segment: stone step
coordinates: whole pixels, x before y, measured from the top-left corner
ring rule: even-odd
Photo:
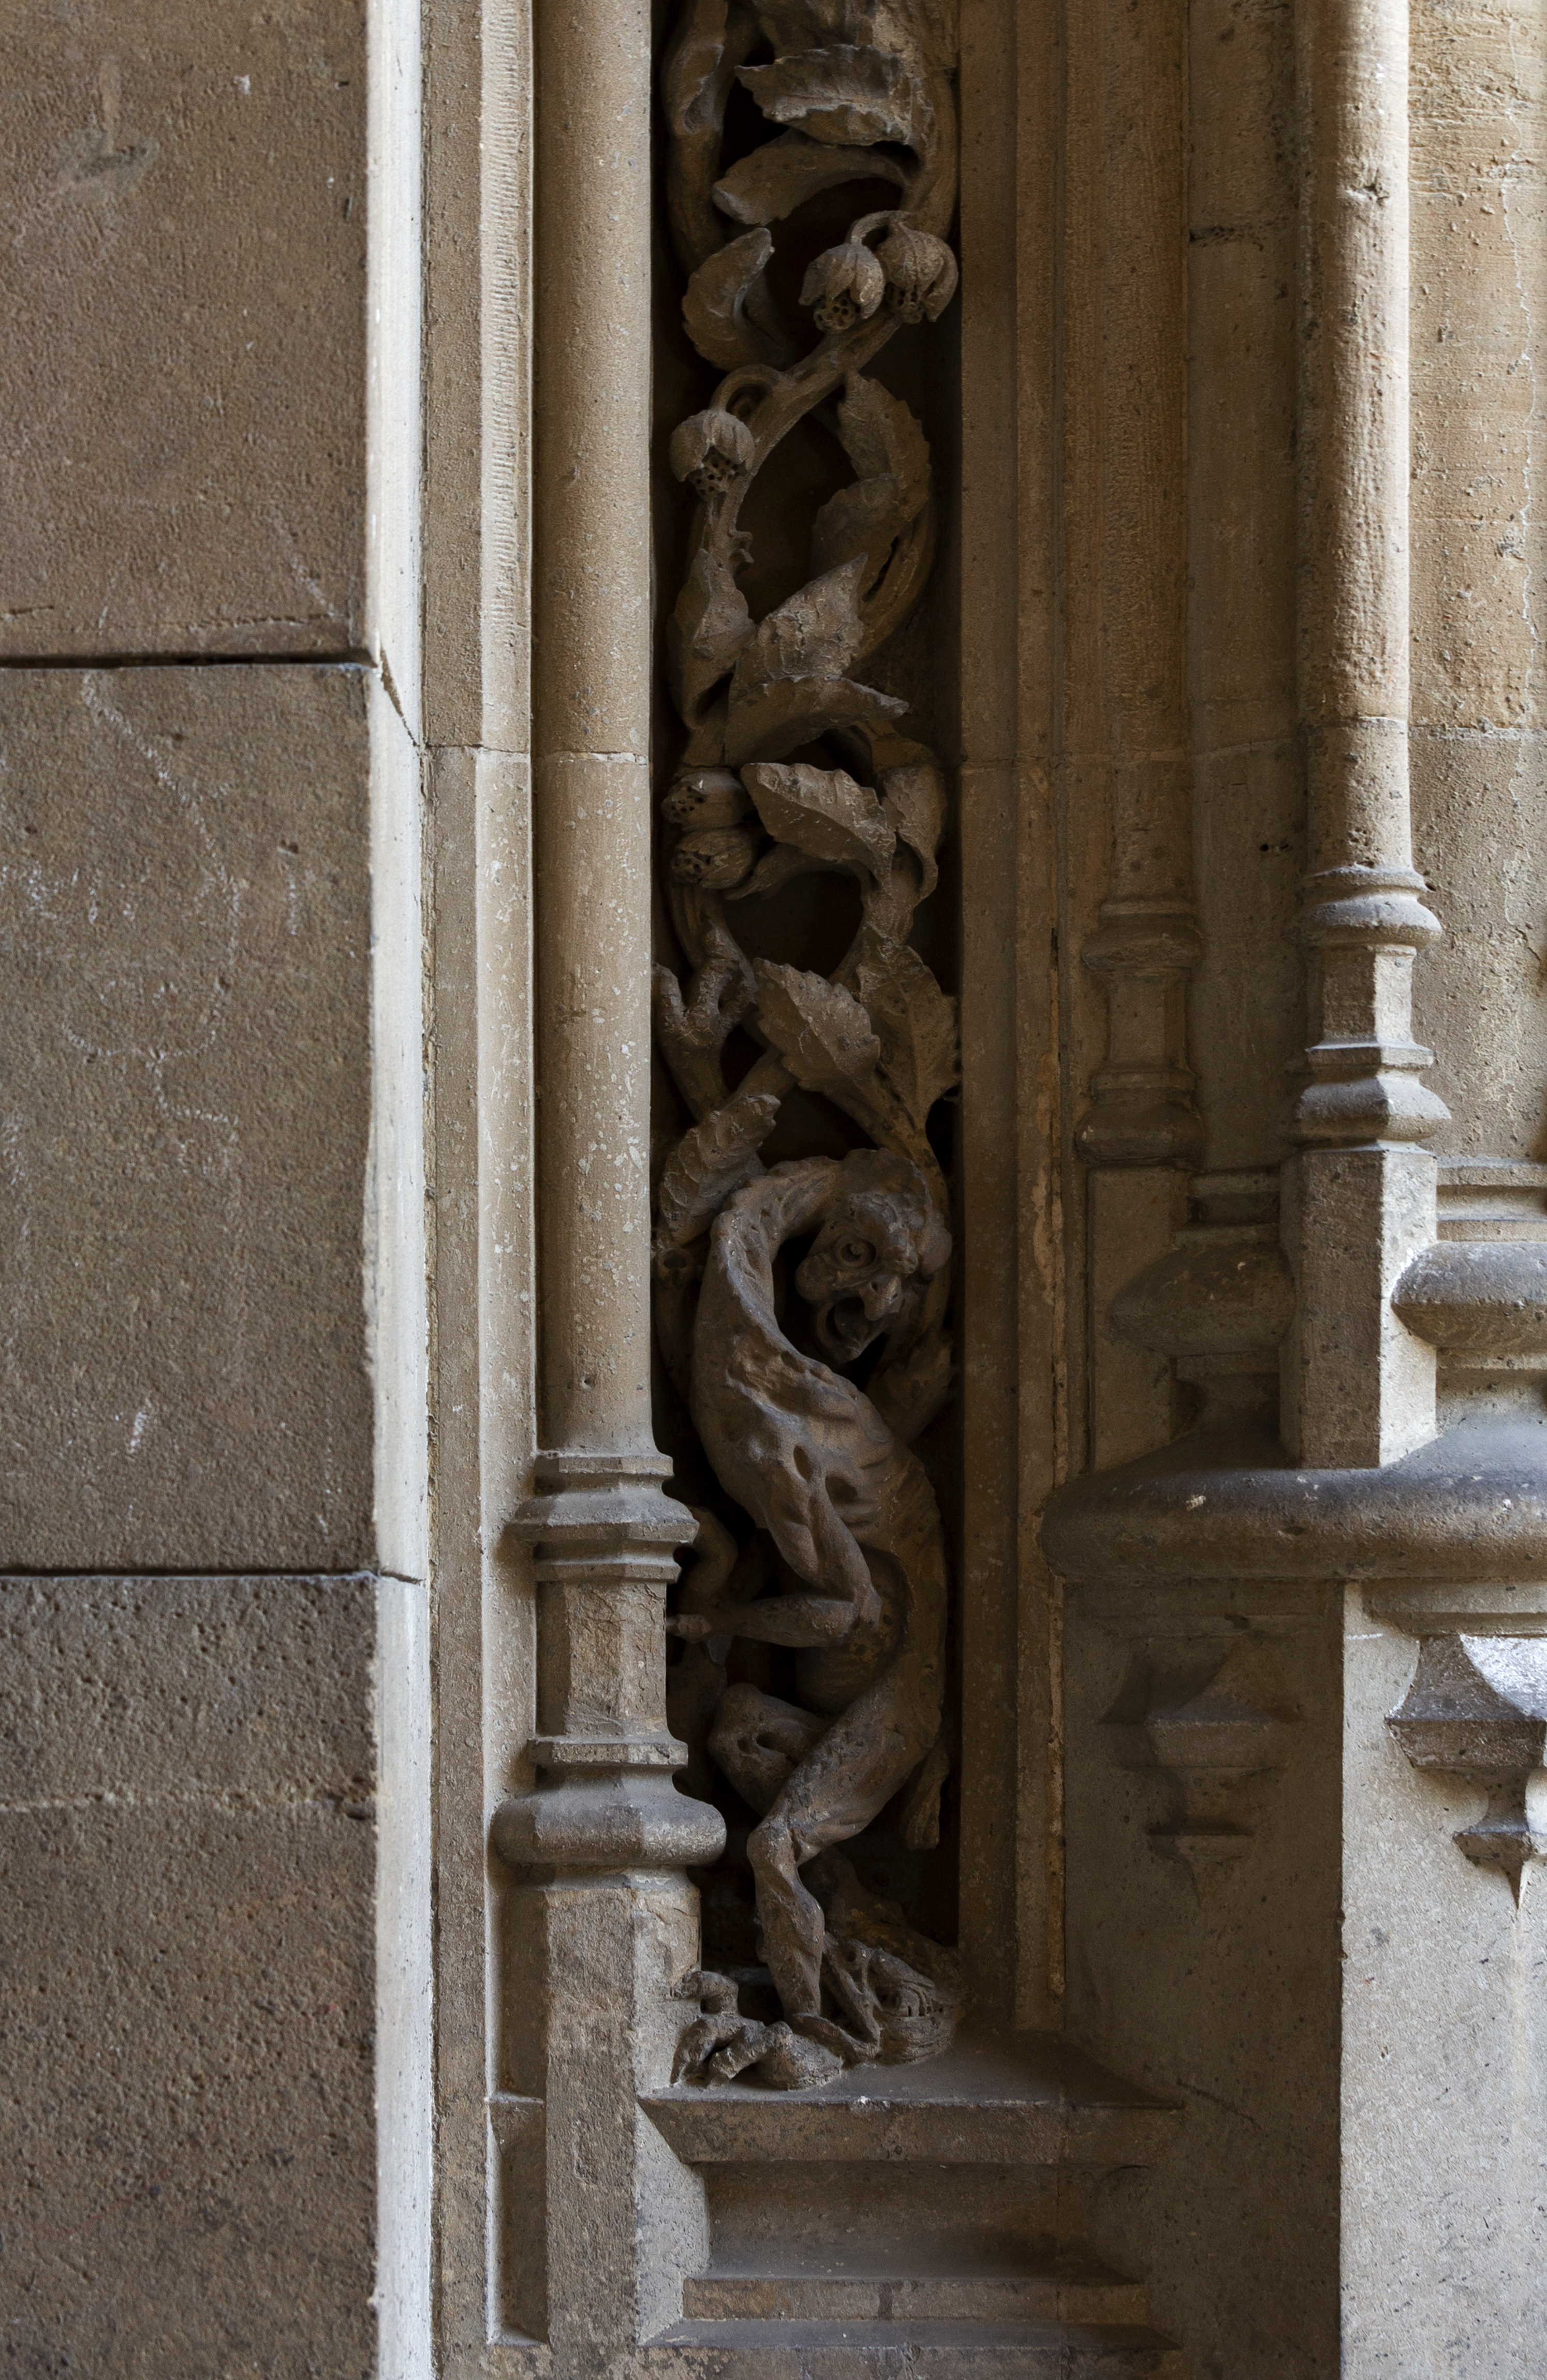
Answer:
[[[1175,2345],[1147,2325],[1022,2322],[883,2321],[866,2322],[687,2319],[652,2339],[651,2348],[761,2355],[769,2361],[758,2370],[783,2370],[772,2359],[782,2351],[803,2380],[859,2380],[863,2374],[887,2380],[906,2364],[908,2380],[1181,2380],[1182,2358]]]
[[[852,2068],[818,2091],[780,2093],[755,2085],[684,2085],[646,2095],[640,2104],[677,2155],[689,2164],[879,2161],[1029,2166],[1139,2166],[1154,2163],[1173,2140],[1180,2111],[1115,2077],[1053,2035],[1017,2034],[956,2043],[944,2056],[914,2066]]]
[[[900,2263],[868,2272],[802,2269],[776,2271],[717,2261],[709,2272],[684,2282],[683,2314],[700,2320],[917,2324],[972,2322],[1142,2325],[1147,2311],[1143,2287],[1100,2265],[1060,2262],[1013,2269],[918,2275]]]

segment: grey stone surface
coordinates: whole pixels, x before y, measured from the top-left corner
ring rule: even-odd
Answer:
[[[375,1581],[357,1575],[341,1578],[0,1578],[0,1804],[216,1794],[225,1802],[269,1804],[276,1796],[356,1806],[370,1797],[372,1759],[367,1672],[374,1630]]]
[[[11,1014],[0,1078],[7,1150],[4,1226],[4,1478],[0,1488],[0,1560],[15,1570],[357,1569],[371,1560],[371,1424],[360,1266],[369,1099],[367,771],[363,692],[356,670],[303,667],[0,673],[0,804],[6,854],[0,900]]]
[[[6,2342],[12,2369],[29,2374],[81,2372],[131,2380],[245,2380],[302,2374],[363,2380],[372,2368],[372,1829],[316,1803],[254,1812],[160,1800],[101,1810],[54,1805],[0,1813],[0,1865],[6,1902],[3,2063]]]
[[[0,364],[0,497],[7,529],[0,577],[0,655],[349,652],[363,644],[365,336],[365,10],[342,0],[280,0],[262,8],[189,7],[178,0],[13,0],[0,25],[0,79],[8,95],[0,194],[8,233],[0,254],[0,304],[9,326]]]
[[[1385,1722],[1410,1687],[1419,1650],[1410,1637],[1371,1617],[1365,1597],[1349,1591],[1345,1620],[1342,2067],[1344,2372],[1354,2380],[1421,2373],[1431,2380],[1533,2380],[1542,2365],[1542,2261],[1547,2237],[1541,2163],[1547,2125],[1547,2042],[1541,1985],[1547,1901],[1540,1862],[1527,1864],[1517,1908],[1507,1879],[1464,1858],[1452,1835],[1478,1825],[1485,1803],[1482,1786],[1444,1771],[1414,1769]]]
[[[0,1581],[6,1689],[0,1715],[0,1882],[8,1913],[0,1946],[0,2300],[6,2370],[28,2375],[89,2372],[109,2380],[362,2380],[372,2368],[372,1812],[370,1687],[375,1608],[370,1581],[317,1579]]]

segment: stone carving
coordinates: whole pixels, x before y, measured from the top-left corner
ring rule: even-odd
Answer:
[[[1278,1184],[1275,1173],[1193,1175],[1188,1185],[1190,1221],[1173,1234],[1172,1249],[1126,1283],[1110,1306],[1110,1323],[1118,1333],[1173,1359],[1177,1376],[1200,1394],[1200,1424],[1207,1428],[1258,1414],[1276,1415],[1279,1348],[1295,1313],[1294,1285],[1278,1238]]]
[[[1121,1689],[1102,1724],[1113,1730],[1119,1764],[1128,1768],[1163,1770],[1175,1781],[1174,1807],[1148,1834],[1153,1852],[1187,1869],[1200,1900],[1210,1898],[1247,1855],[1256,1830],[1253,1789],[1261,1778],[1286,1766],[1300,1713],[1284,1687],[1277,1658],[1259,1634],[1237,1639],[1154,1645],[1134,1655]]]
[[[954,294],[955,131],[946,12],[867,0],[688,0],[664,63],[669,216],[687,282],[683,320],[698,351],[725,374],[708,404],[676,428],[668,460],[697,498],[689,554],[666,635],[667,675],[686,736],[662,805],[664,901],[686,968],[655,967],[656,1041],[690,1120],[657,1171],[653,1253],[658,1341],[715,1480],[748,1528],[698,1506],[698,1553],[668,1627],[686,1647],[672,1680],[675,1720],[760,1818],[749,1843],[763,1956],[784,2014],[774,2025],[741,2014],[733,1978],[695,1973],[680,1987],[701,2010],[682,2038],[678,2073],[799,2087],[853,2062],[927,2057],[951,2038],[957,1988],[953,1954],[920,1936],[835,1853],[906,1787],[904,1840],[918,1849],[937,1840],[948,1577],[937,1500],[911,1445],[950,1392],[948,1198],[928,1122],[957,1077],[956,1006],[909,941],[917,909],[934,892],[947,795],[934,752],[898,727],[908,705],[857,674],[914,609],[933,559],[931,455],[919,420],[868,369],[899,327],[934,322]],[[792,434],[813,426],[836,440],[855,476],[814,513],[807,579],[757,621],[737,581],[758,558],[741,516],[758,475]],[[761,954],[748,927],[800,878],[848,879],[859,927],[830,973]],[[896,206],[865,212],[806,269],[798,295],[818,335],[798,334],[780,297],[774,227],[848,182],[892,185]],[[725,1675],[736,1640],[793,1651],[797,1701]],[[847,1155],[799,1152],[798,1117],[815,1099],[838,1111],[867,1143]],[[725,112],[737,87],[761,110],[769,137],[725,164]],[[797,1089],[796,1152],[768,1166],[761,1154]],[[786,1284],[785,1249],[810,1241]]]
[[[1529,1860],[1547,1856],[1547,1838],[1531,1825],[1527,1789],[1541,1776],[1547,1751],[1547,1644],[1541,1639],[1455,1633],[1423,1637],[1416,1674],[1401,1705],[1387,1717],[1386,1725],[1414,1767],[1448,1773],[1480,1787],[1488,1795],[1487,1812],[1473,1825],[1457,1830],[1453,1840],[1473,1864],[1504,1875],[1517,1903],[1522,1873]]]

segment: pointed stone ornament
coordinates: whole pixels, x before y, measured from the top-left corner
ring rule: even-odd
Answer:
[[[1421,1641],[1418,1668],[1404,1701],[1387,1716],[1387,1727],[1415,1767],[1454,1776],[1486,1791],[1489,1807],[1479,1822],[1457,1830],[1452,1840],[1473,1864],[1504,1875],[1517,1903],[1523,1872],[1529,1860],[1547,1856],[1547,1837],[1533,1828],[1527,1807],[1529,1784],[1543,1770],[1547,1742],[1547,1639],[1456,1634],[1428,1636]]]

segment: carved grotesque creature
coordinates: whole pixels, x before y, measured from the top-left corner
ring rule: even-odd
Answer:
[[[948,1259],[950,1244],[918,1169],[895,1155],[865,1151],[781,1165],[735,1194],[716,1220],[693,1333],[691,1412],[720,1482],[767,1534],[799,1586],[756,1599],[687,1612],[669,1624],[689,1643],[731,1634],[796,1649],[798,1704],[740,1683],[725,1692],[710,1732],[710,1755],[761,1818],[749,1843],[765,1957],[791,2030],[844,2058],[929,2056],[948,2035],[951,1996],[891,1944],[834,1936],[801,1869],[859,1832],[929,1759],[940,1732],[946,1602],[944,1543],[933,1493],[917,1459],[859,1387],[791,1344],[775,1319],[774,1262],[786,1241],[818,1228],[796,1284],[811,1305],[818,1341],[847,1365],[883,1336],[907,1354],[929,1284]],[[725,2009],[713,2047],[723,2075],[757,2034],[737,2035]],[[823,2014],[823,1987],[849,2023]]]

